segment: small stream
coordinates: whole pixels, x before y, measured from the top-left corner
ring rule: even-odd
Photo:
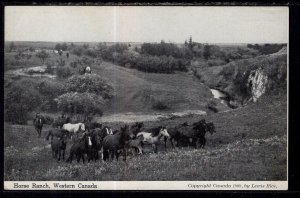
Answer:
[[[227,94],[225,94],[225,93],[215,89],[210,89],[214,97],[215,98],[220,100],[222,104],[226,104],[226,106],[229,101],[227,100],[228,98]]]
[[[230,108],[234,109],[238,107],[235,103],[235,102],[231,100],[229,95],[219,90],[215,89],[210,89],[214,97],[214,98],[219,99],[221,103],[229,107]]]

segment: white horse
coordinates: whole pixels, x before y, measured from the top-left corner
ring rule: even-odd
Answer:
[[[85,131],[85,124],[81,123],[74,124],[68,123],[66,124],[64,124],[62,128],[62,130],[68,131],[70,133],[71,137],[71,139],[73,135],[77,135],[80,131],[80,130]]]
[[[160,138],[164,136],[164,137],[169,138],[170,138],[170,136],[166,129],[167,128],[162,127],[159,131],[159,133],[158,134],[154,136],[152,133],[146,132],[139,132],[136,137],[138,138],[142,136],[143,138],[142,142],[146,144],[151,144],[154,152],[157,153],[157,148],[156,144],[159,142]]]
[[[87,73],[91,73],[91,69],[88,65],[85,69],[85,75]]]

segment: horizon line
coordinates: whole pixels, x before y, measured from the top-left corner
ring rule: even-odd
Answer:
[[[159,43],[162,41],[39,41],[21,40],[6,40],[3,42],[39,42],[58,43]],[[201,42],[193,41],[194,43],[209,44],[268,44],[272,43],[279,44],[286,44],[289,42],[231,42],[233,43],[227,42]],[[168,43],[183,44],[186,42],[177,42],[165,41],[163,42]]]

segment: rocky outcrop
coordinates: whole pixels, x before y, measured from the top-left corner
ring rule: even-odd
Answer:
[[[247,86],[251,91],[251,99],[255,102],[256,102],[258,98],[262,96],[266,91],[268,81],[268,77],[265,73],[264,75],[264,70],[261,68],[257,68],[259,69],[253,70],[251,71],[249,76],[248,79]]]

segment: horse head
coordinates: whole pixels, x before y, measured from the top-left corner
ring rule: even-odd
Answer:
[[[88,146],[92,146],[93,145],[92,142],[92,137],[91,136],[87,136]]]
[[[128,136],[131,140],[132,139],[135,137],[135,136],[133,132],[131,131],[133,130],[129,130],[129,127],[126,123],[124,127],[121,127],[121,133],[122,133],[126,136],[127,136],[126,138],[126,140]]]
[[[111,128],[107,127],[105,127],[106,133],[106,135],[113,135],[114,134]]]
[[[86,131],[85,126],[85,124],[81,123],[79,125],[79,129],[83,130],[81,131]]]
[[[159,132],[159,134],[165,137],[170,138],[170,136],[166,128],[167,127],[162,127]]]
[[[212,123],[214,122],[211,122],[206,124],[207,126],[207,131],[210,132],[211,136],[213,133],[216,133],[214,124]]]

